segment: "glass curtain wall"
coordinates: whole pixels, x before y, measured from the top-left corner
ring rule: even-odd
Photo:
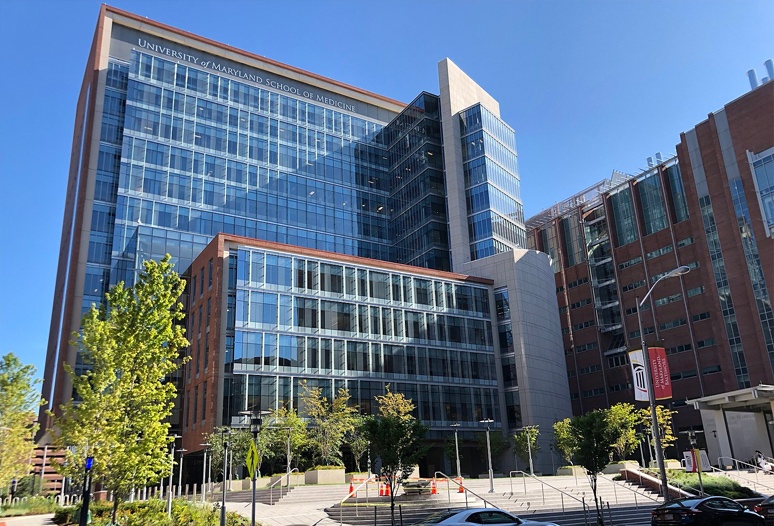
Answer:
[[[227,340],[233,334],[233,349],[227,352],[223,423],[228,424],[241,409],[269,409],[288,404],[296,406],[300,382],[305,379],[334,392],[339,386],[349,388],[353,404],[368,414],[373,408],[373,395],[383,394],[385,384],[415,400],[417,416],[430,425],[446,425],[456,421],[473,426],[486,415],[498,415],[493,340],[487,287],[380,270],[284,254],[246,246],[238,249],[233,290],[236,306],[233,326],[227,327]],[[249,392],[261,393],[260,398],[250,399]],[[257,386],[248,390],[251,381]]]
[[[512,129],[482,106],[477,104],[459,114],[469,231],[471,256],[473,260],[518,248],[526,248],[526,234],[522,204],[520,200],[520,180],[518,174],[515,135]]]

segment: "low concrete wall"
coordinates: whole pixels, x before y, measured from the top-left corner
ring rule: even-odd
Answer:
[[[305,484],[342,484],[346,483],[346,478],[345,469],[342,467],[341,469],[319,470],[310,470],[305,473]]]

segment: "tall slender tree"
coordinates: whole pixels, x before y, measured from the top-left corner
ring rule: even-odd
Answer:
[[[387,394],[375,397],[379,406],[379,415],[367,419],[365,427],[372,449],[381,461],[378,473],[390,490],[391,524],[395,526],[395,493],[403,482],[408,479],[417,463],[426,454],[427,446],[423,442],[428,429],[410,413],[416,408],[411,400],[400,393],[392,393],[387,385]]]
[[[309,434],[309,442],[315,454],[315,462],[319,460],[323,465],[343,465],[341,448],[348,433],[354,430],[354,422],[353,418],[357,410],[348,405],[350,395],[347,389],[341,388],[331,402],[324,396],[321,387],[309,387],[306,381],[302,382],[301,402],[305,415],[310,419]]]
[[[577,440],[577,448],[575,452],[577,463],[585,469],[593,492],[597,515],[597,525],[603,525],[604,521],[597,496],[597,476],[607,465],[615,443],[620,437],[620,429],[610,422],[607,410],[595,410],[580,416],[572,417],[570,424],[571,429]]]
[[[14,479],[18,479],[27,474],[30,460],[35,446],[33,438],[38,426],[34,423],[35,412],[44,402],[35,386],[37,381],[33,379],[35,368],[31,365],[25,365],[11,352],[0,358],[0,488],[7,488]]]
[[[144,261],[143,269],[133,287],[125,287],[123,281],[111,288],[100,307],[93,306],[83,317],[81,333],[76,334],[74,343],[87,370],[79,375],[68,364],[63,365],[73,381],[75,398],[61,407],[61,415],[55,418],[56,445],[67,448],[61,471],[70,476],[81,477],[86,456],[93,457],[92,477],[114,494],[113,523],[119,502],[134,488],[156,483],[172,469],[168,449],[170,442],[168,418],[171,414],[176,391],[175,384],[166,380],[181,364],[179,350],[188,345],[182,326],[183,306],[178,300],[186,284],[173,269],[170,256],[166,255],[161,261]]]

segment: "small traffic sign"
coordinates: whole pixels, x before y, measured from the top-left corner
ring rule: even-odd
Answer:
[[[250,447],[247,454],[246,460],[246,464],[250,478],[254,478],[254,473],[258,466],[258,452],[255,443],[251,441]]]

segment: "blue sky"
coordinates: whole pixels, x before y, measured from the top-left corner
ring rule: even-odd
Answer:
[[[409,103],[422,90],[438,93],[436,62],[448,56],[500,102],[502,116],[516,131],[524,210],[529,217],[618,170],[636,174],[651,154],[673,152],[680,134],[749,89],[745,71],[752,68],[764,75],[763,61],[774,56],[774,2],[767,0],[606,0],[361,1],[113,0],[111,5],[243,49]],[[76,101],[100,5],[97,0],[0,0],[0,109],[0,248],[0,355],[13,351],[42,374],[52,305]]]

